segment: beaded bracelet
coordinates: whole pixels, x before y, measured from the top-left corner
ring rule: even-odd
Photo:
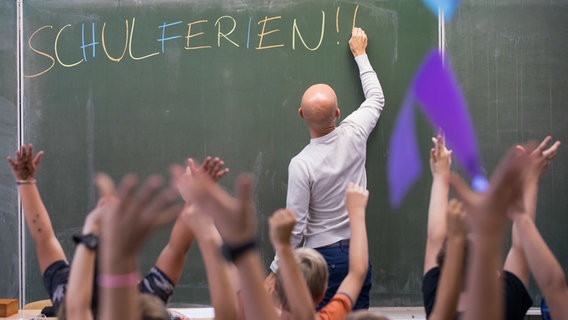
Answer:
[[[134,286],[138,285],[140,281],[139,271],[135,271],[130,273],[124,274],[98,274],[98,283],[99,287],[110,288],[122,288]]]
[[[16,181],[16,185],[22,185],[35,184],[36,182],[36,180],[34,179],[27,180],[25,179],[17,179]]]

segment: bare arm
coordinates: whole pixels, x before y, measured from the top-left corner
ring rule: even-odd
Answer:
[[[292,319],[313,319],[315,316],[315,308],[313,298],[310,293],[305,280],[299,268],[295,257],[294,250],[290,242],[290,237],[292,229],[295,223],[295,218],[292,212],[283,209],[279,209],[273,213],[269,220],[270,232],[270,238],[274,249],[277,253],[279,257],[279,272],[289,308],[286,311],[291,313]]]
[[[436,256],[442,247],[447,231],[447,220],[446,216],[449,190],[449,178],[452,152],[446,149],[443,136],[439,133],[436,138],[432,138],[434,145],[430,152],[430,167],[433,178],[428,211],[427,239],[426,244],[424,266],[423,272],[424,274],[437,265]]]
[[[368,190],[349,182],[346,192],[346,206],[350,221],[350,227],[351,235],[349,253],[349,270],[347,275],[338,288],[337,292],[346,294],[351,298],[353,302],[357,300],[367,273],[369,261],[368,256],[368,244],[365,220],[365,210],[369,194]]]
[[[204,261],[209,288],[211,303],[215,311],[215,319],[220,320],[237,319],[239,310],[235,288],[234,288],[229,276],[229,266],[222,256],[221,251],[222,239],[211,218],[205,214],[197,211],[195,206],[190,205],[185,208],[178,220],[184,222],[194,235],[195,235]]]
[[[429,319],[432,320],[455,319],[459,299],[462,288],[463,276],[464,249],[467,236],[467,232],[464,219],[465,214],[463,210],[462,205],[459,201],[453,199],[449,202],[447,219],[448,221],[447,251],[445,261],[441,271],[437,295],[433,309]]]
[[[523,247],[531,271],[534,276],[538,286],[545,298],[550,312],[553,319],[568,319],[568,289],[564,272],[561,266],[543,239],[530,216],[526,214],[520,214],[515,216],[514,221],[517,226],[519,233],[519,237]]]
[[[140,320],[140,309],[138,303],[138,268],[136,256],[144,240],[157,228],[174,220],[180,212],[179,206],[173,204],[176,198],[176,193],[174,189],[161,190],[162,178],[155,176],[151,177],[137,190],[137,180],[132,174],[123,179],[119,191],[119,200],[108,209],[103,215],[103,228],[105,232],[101,240],[101,273],[98,280],[100,289],[99,298],[101,305],[100,315],[101,319],[117,319],[124,320],[133,319]]]
[[[208,177],[190,165],[192,176],[188,185],[198,209],[212,216],[219,231],[227,246],[234,248],[249,243],[256,237],[256,213],[252,203],[252,182],[250,176],[242,175],[237,178],[237,198],[231,197]],[[238,271],[241,282],[241,293],[243,297],[246,319],[260,319],[264,320],[277,319],[276,313],[268,295],[263,285],[263,276],[264,272],[258,251],[250,247],[245,251],[240,253],[234,261]]]
[[[65,299],[66,301],[66,315],[67,319],[93,319],[93,315],[91,309],[91,304],[93,293],[93,279],[95,275],[96,251],[89,249],[83,245],[77,245],[71,266]],[[103,209],[99,206],[88,215],[83,228],[82,234],[93,234],[98,235],[100,230],[99,222],[100,214]]]
[[[171,232],[169,241],[160,254],[155,264],[158,269],[160,269],[176,286],[181,277],[188,252],[191,247],[194,237],[193,233],[186,223],[177,219]],[[214,157],[207,156],[198,167],[198,169],[208,174],[214,181],[218,181],[229,172],[229,168],[224,168],[225,162],[218,157]],[[189,174],[189,172],[175,166],[171,166],[170,171],[172,185],[176,187],[184,199],[191,204],[191,197],[187,192],[187,188],[184,187],[184,174]],[[191,158],[186,161],[194,163]]]
[[[502,319],[504,312],[503,289],[503,282],[496,279],[496,272],[499,268],[502,256],[502,245],[507,219],[506,213],[510,206],[522,199],[522,185],[528,162],[526,156],[511,149],[501,161],[491,179],[489,190],[483,193],[475,193],[456,175],[451,176],[451,184],[465,204],[471,229],[473,234],[471,259],[466,278],[468,291],[465,320],[482,319],[493,320]]]
[[[538,185],[540,178],[547,168],[549,164],[556,155],[560,142],[556,141],[551,147],[546,148],[551,141],[551,137],[547,136],[529,155],[530,166],[523,186],[523,209],[533,221],[535,220],[538,189]],[[513,222],[512,233],[512,244],[504,264],[504,269],[516,275],[523,283],[528,288],[529,272],[527,262],[520,239],[517,225]],[[527,151],[521,146],[517,146],[518,150],[527,154]]]
[[[15,159],[8,157],[7,159],[11,167],[18,186],[18,190],[21,200],[25,221],[33,241],[37,256],[41,273],[43,274],[49,265],[60,260],[66,260],[65,254],[60,243],[55,236],[49,215],[45,207],[36,184],[34,175],[40,163],[43,151],[38,152],[34,157],[33,151],[33,147],[31,144],[27,146],[22,145],[20,149],[16,151]]]

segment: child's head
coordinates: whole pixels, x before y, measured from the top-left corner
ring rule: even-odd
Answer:
[[[305,280],[313,300],[317,304],[323,299],[328,283],[328,270],[326,261],[320,253],[313,249],[309,248],[299,248],[295,250],[295,257]],[[289,310],[288,304],[279,272],[277,272],[275,286],[276,292],[281,301],[283,310]]]
[[[383,315],[366,310],[359,310],[349,314],[346,319],[349,320],[389,320],[389,318]]]
[[[165,305],[159,298],[153,295],[145,293],[139,293],[139,305],[141,312],[142,320],[169,320],[170,318]]]

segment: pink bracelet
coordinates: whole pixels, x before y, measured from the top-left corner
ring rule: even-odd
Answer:
[[[138,271],[134,271],[127,274],[98,274],[98,286],[106,288],[118,288],[129,287],[137,285],[140,281],[140,277]]]

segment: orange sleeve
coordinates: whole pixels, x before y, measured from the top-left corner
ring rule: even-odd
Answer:
[[[317,314],[317,319],[322,320],[338,320],[345,319],[353,307],[352,299],[348,295],[344,293],[337,293],[324,308],[320,310]]]

